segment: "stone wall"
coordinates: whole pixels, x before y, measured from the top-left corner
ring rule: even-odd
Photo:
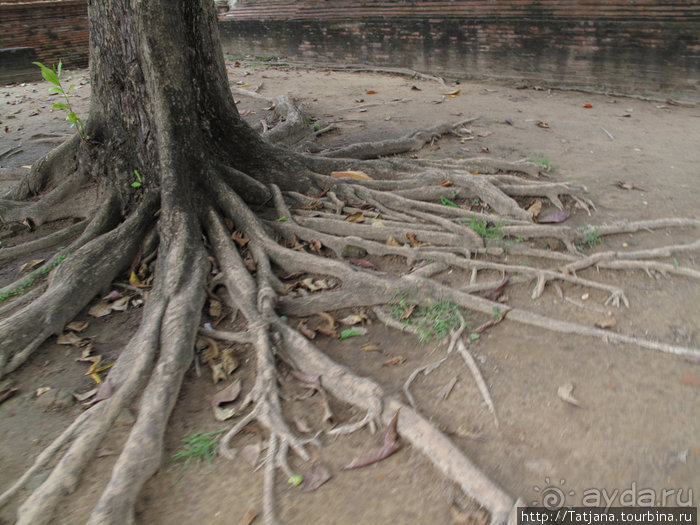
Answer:
[[[404,67],[462,78],[490,78],[540,85],[582,87],[595,90],[700,99],[700,4],[695,0],[622,0],[596,1],[552,0],[545,2],[517,0],[387,1],[317,0],[288,1],[270,0],[241,0],[223,17],[220,25],[224,50],[229,53],[287,57],[294,60],[321,63],[369,64]]]
[[[38,1],[0,0],[0,78],[0,82],[5,83],[30,80],[37,77],[38,68],[32,65],[30,59],[18,61],[19,56],[31,57],[48,65],[55,64],[60,60],[69,68],[86,67],[88,63],[88,37],[87,0],[66,0]],[[20,51],[16,48],[26,48]]]

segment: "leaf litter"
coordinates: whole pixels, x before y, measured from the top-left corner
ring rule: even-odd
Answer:
[[[397,411],[388,425],[384,435],[384,441],[382,445],[373,448],[366,453],[360,456],[341,469],[348,470],[362,467],[370,465],[385,459],[393,454],[400,449],[399,438],[397,431],[397,424],[399,411]]]

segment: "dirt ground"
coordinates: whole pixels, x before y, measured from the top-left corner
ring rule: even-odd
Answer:
[[[420,374],[410,388],[420,411],[451,436],[472,461],[508,493],[530,504],[542,503],[545,496],[561,493],[567,504],[590,504],[597,497],[619,504],[646,503],[651,489],[657,504],[683,504],[697,505],[700,497],[700,361],[584,337],[550,333],[505,320],[469,345],[489,386],[501,424],[497,429],[468,370],[456,352],[428,376]],[[699,218],[700,108],[681,104],[492,84],[448,81],[449,91],[462,90],[452,98],[438,82],[398,75],[285,68],[254,61],[237,64],[229,63],[231,83],[270,97],[287,93],[299,98],[321,126],[333,123],[337,129],[316,139],[315,146],[322,148],[398,136],[411,130],[478,116],[470,125],[473,141],[446,136],[414,153],[421,158],[488,156],[513,160],[532,158],[551,165],[550,179],[584,184],[598,209],[590,216],[580,210],[567,220],[574,225],[599,224],[615,220],[678,216]],[[366,430],[344,437],[321,437],[323,446],[311,453],[330,468],[333,478],[314,492],[302,492],[277,476],[277,508],[282,523],[388,524],[465,523],[463,495],[433,468],[428,458],[407,445],[387,460],[362,469],[341,472],[341,467],[382,438]],[[221,458],[185,469],[168,461],[189,433],[230,428],[230,422],[216,422],[209,401],[222,384],[214,385],[206,366],[199,377],[193,365],[186,379],[167,431],[162,469],[148,482],[137,505],[140,524],[237,524],[249,510],[260,512],[263,474],[242,459],[231,461]],[[607,308],[601,292],[561,284],[564,294],[580,304],[563,301],[552,286],[537,300],[530,299],[532,283],[507,287],[508,304],[591,326],[610,310],[617,323],[613,330],[696,348],[700,346],[700,285],[687,277],[653,278],[640,271],[616,272],[590,269],[580,274],[624,287],[631,307]],[[70,396],[95,387],[77,348],[59,345],[52,338],[11,379],[19,394],[0,405],[0,492],[30,466],[34,457],[82,411]],[[339,341],[322,336],[316,342],[336,360],[379,382],[387,393],[399,393],[412,370],[445,357],[446,341],[419,342],[415,336],[390,330],[374,319],[366,336]],[[70,130],[62,114],[52,112],[45,82],[0,88],[0,163],[5,167],[29,165],[66,138]],[[125,413],[85,472],[80,489],[66,499],[54,524],[81,524],[99,496],[133,420],[133,413]],[[139,308],[93,320],[85,311],[77,319],[91,321],[84,335],[93,339],[105,363],[111,363],[140,322]],[[635,249],[694,241],[696,230],[670,229],[608,238],[590,251]],[[322,428],[321,410],[314,398],[299,401],[292,395],[284,404],[290,416],[302,416],[315,428]],[[87,114],[89,87],[87,71],[72,71],[77,114]],[[245,119],[254,124],[266,115],[266,103],[236,96]],[[241,365],[234,375],[250,387],[253,369],[249,350],[235,349]],[[16,278],[24,260],[7,262],[0,273],[0,286]],[[335,420],[343,422],[361,415],[331,400]],[[580,408],[564,402],[557,394],[559,387],[571,383]],[[238,448],[264,440],[255,426],[235,442]],[[438,278],[457,287],[470,277],[455,270],[442,273]],[[697,254],[678,253],[673,263],[698,269]],[[0,523],[13,523],[17,502],[0,510]],[[457,381],[447,400],[437,395],[455,376]],[[3,227],[2,248],[17,242]],[[302,474],[309,467],[293,457],[291,466]],[[28,485],[34,489],[49,473],[36,475]],[[375,343],[381,351],[360,351],[363,343]],[[402,364],[383,366],[390,357],[404,357]],[[469,314],[472,327],[485,319]],[[394,271],[405,271],[397,261],[389,261]],[[620,180],[635,187],[627,190],[614,184]],[[53,389],[37,398],[37,388]]]

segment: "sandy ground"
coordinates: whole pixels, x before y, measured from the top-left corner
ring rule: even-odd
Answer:
[[[496,428],[466,367],[454,353],[437,371],[416,379],[411,389],[421,412],[438,424],[479,467],[510,494],[532,504],[541,503],[546,494],[562,494],[568,504],[590,503],[596,496],[624,504],[637,501],[645,488],[653,491],[658,505],[664,489],[668,504],[698,504],[700,493],[700,369],[697,361],[577,336],[563,336],[504,321],[470,345],[489,387],[502,425]],[[550,178],[584,184],[598,209],[590,217],[580,210],[568,220],[575,225],[598,224],[613,220],[681,216],[698,218],[700,109],[670,103],[479,83],[449,84],[461,94],[450,98],[437,82],[393,75],[276,68],[260,62],[229,66],[231,84],[259,88],[262,95],[290,94],[298,97],[321,125],[334,123],[338,129],[317,139],[320,148],[398,136],[411,130],[472,117],[473,140],[445,137],[413,154],[424,159],[484,155],[508,159],[536,158],[551,165]],[[346,472],[339,469],[380,438],[364,430],[342,438],[323,438],[323,447],[311,453],[330,467],[333,478],[319,489],[305,494],[279,477],[275,492],[282,523],[389,524],[464,523],[463,496],[432,467],[428,459],[409,446],[375,466]],[[140,524],[236,524],[250,510],[261,510],[262,473],[242,460],[181,467],[168,461],[190,432],[220,430],[230,425],[213,420],[209,399],[219,389],[206,372],[199,376],[191,368],[167,431],[163,467],[147,484],[137,505]],[[60,393],[84,392],[93,387],[84,363],[75,361],[80,351],[49,341],[11,378],[20,393],[0,406],[0,490],[5,489],[82,409],[69,401],[53,406],[35,395],[38,388],[49,387]],[[615,330],[697,348],[700,344],[700,286],[686,277],[652,278],[640,271],[618,272],[586,270],[582,275],[623,286],[631,302],[630,308],[613,309]],[[45,83],[0,88],[0,163],[5,167],[28,165],[65,139],[70,130],[62,115],[51,112]],[[418,342],[414,336],[395,333],[375,321],[365,337],[338,342],[324,337],[317,343],[335,359],[380,382],[387,392],[398,392],[413,369],[444,357],[445,341]],[[582,307],[563,301],[549,286],[539,300],[530,300],[531,284],[508,287],[508,303],[562,319],[593,325],[607,308],[601,292],[563,285],[564,294],[581,302]],[[84,474],[80,489],[68,498],[54,524],[81,523],[101,491],[132,421],[125,413]],[[88,331],[106,361],[113,360],[139,323],[139,309],[91,321]],[[697,231],[672,229],[607,238],[592,251],[634,249],[694,241]],[[89,94],[87,71],[73,71],[77,113],[86,114]],[[320,425],[320,408],[311,401],[286,401],[288,411]],[[253,124],[265,115],[265,104],[237,96],[239,108]],[[236,350],[241,366],[234,374],[250,384],[252,371],[250,351]],[[566,403],[557,396],[558,387],[571,382],[580,408]],[[21,261],[11,261],[0,272],[1,285],[16,277]],[[457,287],[470,276],[451,270],[438,278]],[[255,426],[235,443],[240,447],[263,440]],[[331,402],[337,420],[358,417],[351,408]],[[696,254],[677,254],[674,263],[698,269]],[[0,523],[12,523],[17,504],[0,510]],[[458,381],[446,401],[437,394],[455,375]],[[358,348],[367,341],[379,345],[381,352],[363,352]],[[389,357],[404,356],[402,365],[383,366]],[[8,229],[3,229],[3,247],[14,243]],[[293,457],[291,466],[303,473],[308,467]],[[43,471],[29,485],[35,488],[49,473]],[[619,180],[636,187],[630,191],[614,185]],[[484,320],[475,315],[469,319],[475,326]]]

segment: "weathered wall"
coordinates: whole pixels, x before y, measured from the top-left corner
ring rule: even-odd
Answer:
[[[56,63],[61,59],[66,67],[86,67],[88,63],[88,33],[87,0],[20,1],[16,0],[0,0],[0,48],[33,48],[36,58],[47,65]],[[1,52],[0,57],[0,81],[5,83],[36,78],[38,69],[28,59],[27,64],[9,59],[17,53]]]
[[[284,56],[298,60],[328,63],[365,63],[406,67],[464,78],[492,78],[516,80],[541,85],[578,86],[601,90],[700,99],[700,3],[696,0],[609,0],[554,0],[543,2],[520,0],[389,1],[305,0],[295,2],[274,0],[242,0],[221,21],[223,48],[228,53]]]

